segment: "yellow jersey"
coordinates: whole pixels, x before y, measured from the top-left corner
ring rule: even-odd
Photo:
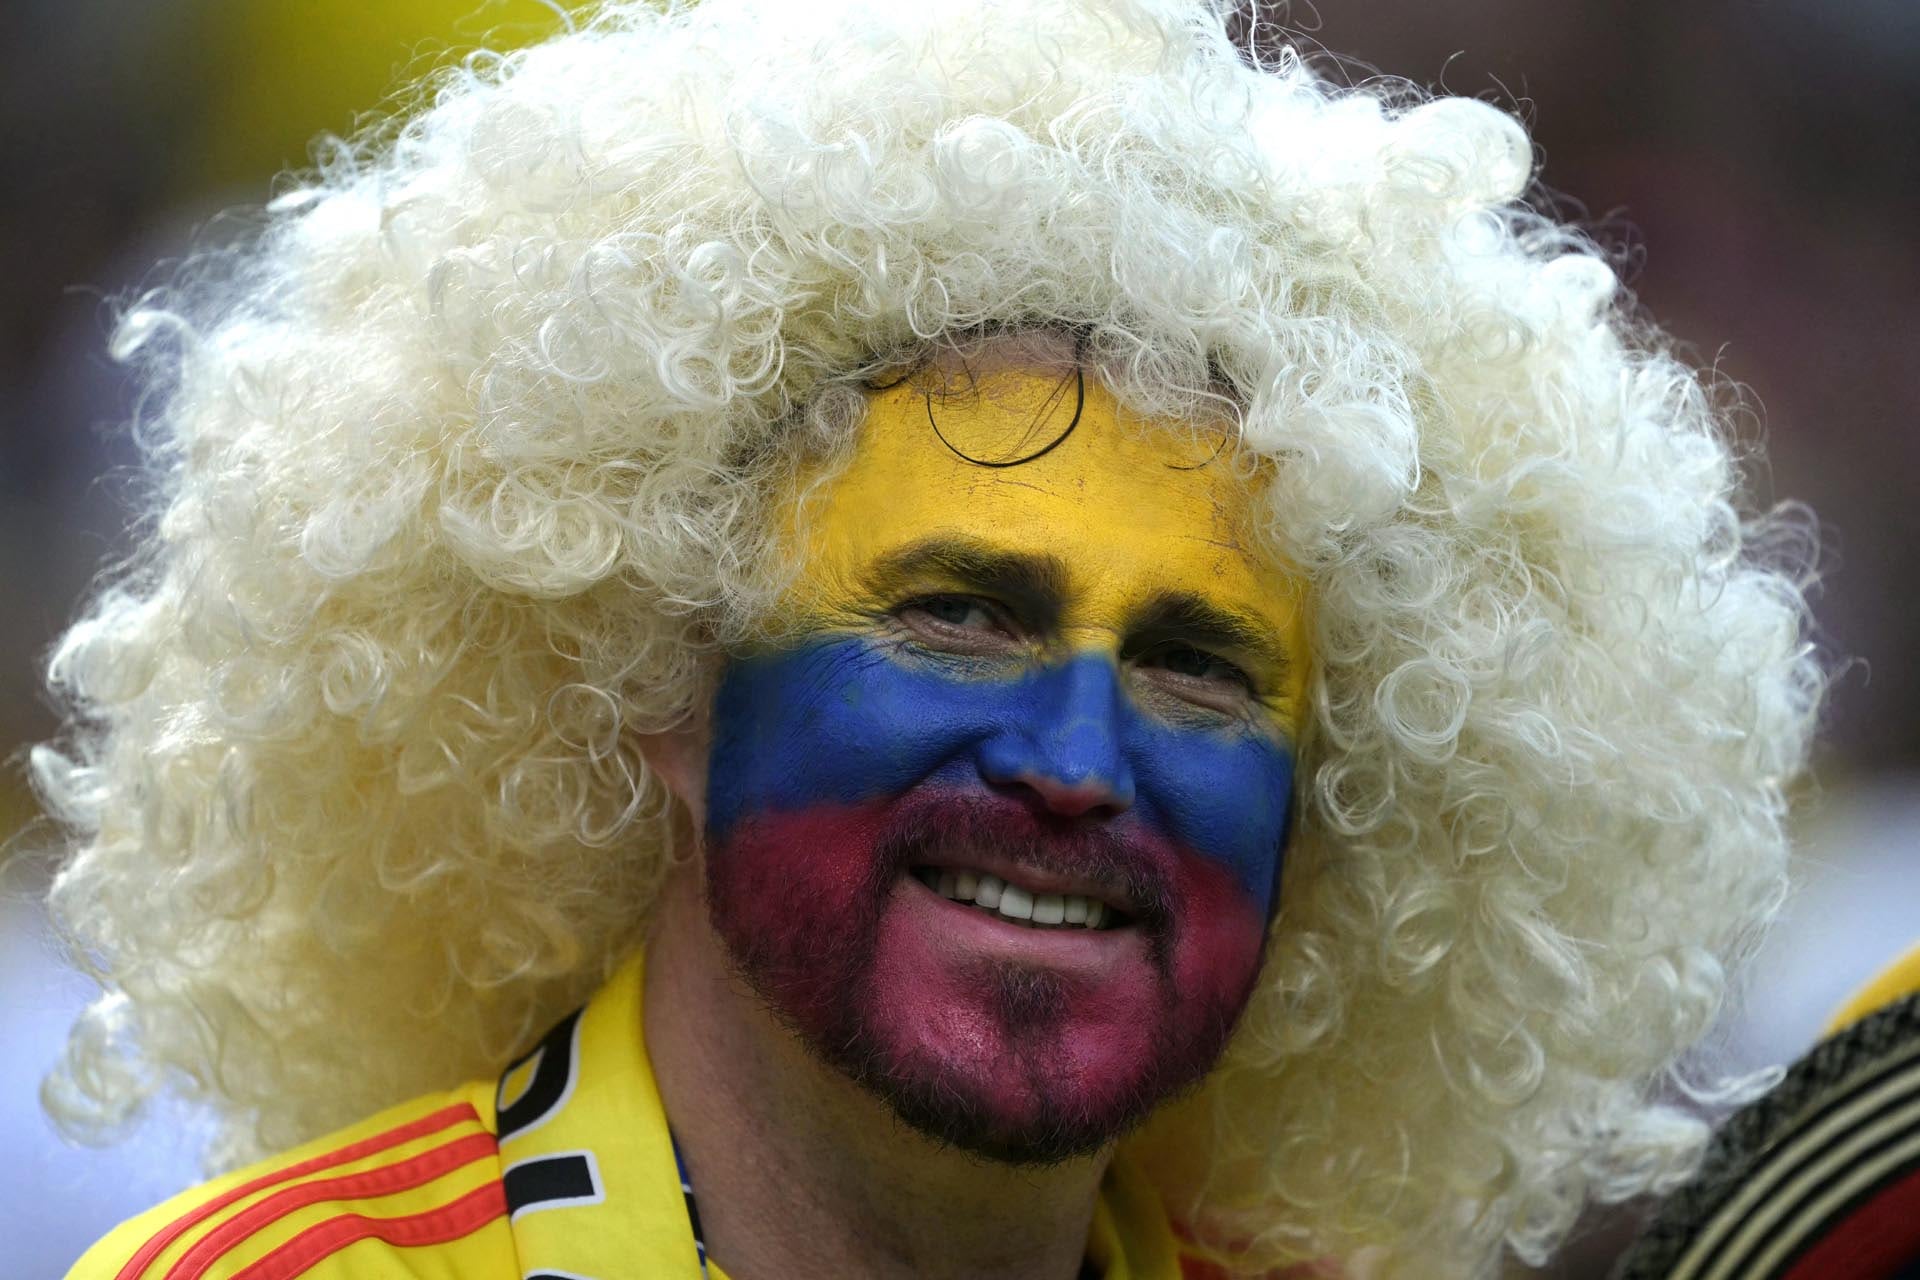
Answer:
[[[641,1023],[642,969],[637,956],[583,1009],[569,1016],[500,1077],[405,1103],[358,1125],[194,1189],[118,1227],[79,1260],[67,1280],[622,1280],[726,1280],[699,1243],[694,1195],[685,1182],[646,1054]],[[1088,1241],[1085,1272],[1109,1280],[1177,1280],[1219,1273],[1179,1247],[1157,1193],[1134,1170],[1117,1160],[1103,1183]]]

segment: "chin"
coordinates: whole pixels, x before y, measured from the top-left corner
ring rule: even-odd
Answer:
[[[1163,1009],[1120,1028],[1102,1017],[1077,1014],[1073,987],[1050,973],[1010,966],[979,973],[972,1006],[950,1017],[903,1016],[871,996],[850,1022],[851,1037],[834,1063],[884,1101],[908,1125],[933,1139],[1002,1163],[1044,1165],[1097,1154],[1137,1126],[1156,1108],[1205,1076],[1217,1060],[1231,1031],[1233,1010]]]
[[[1097,1153],[1206,1074],[1217,1061],[1260,971],[1265,911],[1218,862],[1138,829],[1065,825],[998,797],[920,795],[905,803],[817,808],[742,821],[707,850],[709,916],[733,962],[771,1010],[820,1057],[887,1102],[907,1125],[941,1142],[999,1161],[1043,1165]],[[1077,922],[1055,920],[1047,898],[1103,904]],[[1004,911],[955,890],[994,880],[1005,885]],[[1017,917],[1015,889],[1038,904],[1041,923]]]

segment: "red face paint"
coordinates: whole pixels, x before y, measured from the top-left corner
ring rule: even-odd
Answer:
[[[1263,911],[1218,860],[1182,847],[1136,822],[1078,823],[994,792],[959,793],[929,784],[895,800],[759,814],[734,823],[708,852],[710,913],[717,929],[755,988],[821,1055],[888,1100],[905,1120],[933,1136],[1000,1159],[1043,1162],[1089,1153],[1117,1137],[1168,1096],[1201,1077],[1215,1063],[1259,969],[1264,935]],[[910,873],[928,867],[1001,869],[1045,892],[1089,887],[1128,916],[1125,924],[1101,930],[1028,928],[938,895]]]

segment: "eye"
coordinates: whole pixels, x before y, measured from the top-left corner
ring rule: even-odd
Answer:
[[[899,607],[895,612],[896,618],[913,633],[916,640],[928,647],[945,651],[974,654],[991,654],[1011,651],[1022,644],[1022,635],[1018,627],[996,603],[978,597],[954,594],[922,597]]]
[[[1140,654],[1133,660],[1136,670],[1160,690],[1188,702],[1224,712],[1240,711],[1253,698],[1254,686],[1251,677],[1237,664],[1212,652],[1192,646],[1174,643],[1161,645]]]
[[[991,627],[996,622],[990,610],[980,601],[965,596],[939,596],[916,602],[910,606],[945,625],[973,629]]]
[[[1162,667],[1171,672],[1194,679],[1217,679],[1245,681],[1245,677],[1235,665],[1215,655],[1199,649],[1185,646],[1172,646],[1146,656],[1144,662]]]

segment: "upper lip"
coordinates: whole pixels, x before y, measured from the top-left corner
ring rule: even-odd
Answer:
[[[1130,916],[1139,914],[1140,909],[1127,892],[1118,884],[1081,875],[1064,874],[986,851],[943,850],[929,852],[913,864],[941,870],[964,870],[986,873],[1033,893],[1081,896],[1100,901],[1112,909]]]

